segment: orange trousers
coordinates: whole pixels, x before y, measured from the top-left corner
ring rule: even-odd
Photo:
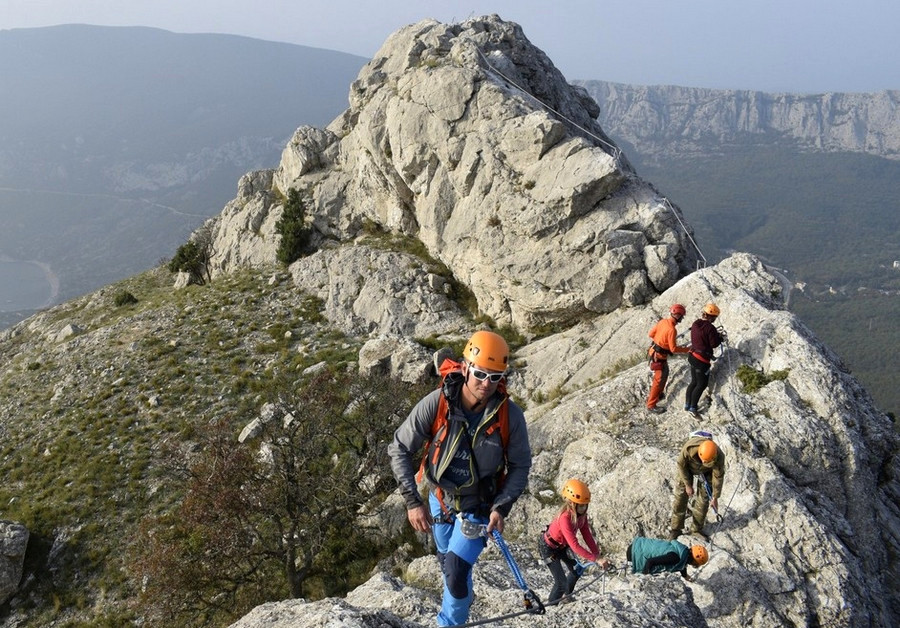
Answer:
[[[653,375],[653,379],[650,390],[649,396],[646,403],[647,408],[654,408],[663,396],[669,373],[669,368],[667,360],[662,360],[657,363],[661,363],[662,367],[657,370],[652,370]]]

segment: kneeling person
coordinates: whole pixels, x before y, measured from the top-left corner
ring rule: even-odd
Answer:
[[[690,565],[696,567],[700,567],[708,561],[708,552],[704,546],[700,545],[687,546],[677,541],[666,540],[641,537],[636,537],[628,547],[626,553],[626,559],[632,563],[634,573],[651,574],[666,572],[680,572],[683,578],[688,579],[686,567]]]

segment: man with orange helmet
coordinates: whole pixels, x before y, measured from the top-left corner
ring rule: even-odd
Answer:
[[[708,384],[713,356],[713,350],[726,340],[726,334],[715,327],[714,323],[721,311],[715,303],[709,302],[704,307],[700,318],[695,321],[690,328],[691,336],[691,346],[688,360],[691,371],[691,380],[686,390],[685,403],[685,410],[699,416],[698,404],[701,397]]]
[[[442,604],[437,619],[438,626],[466,624],[473,597],[472,569],[486,543],[486,536],[480,532],[503,531],[505,517],[526,487],[531,463],[531,453],[523,410],[506,395],[505,380],[509,358],[509,347],[501,335],[488,331],[476,331],[466,345],[461,363],[444,377],[442,386],[420,400],[397,430],[388,448],[392,469],[406,503],[409,522],[415,531],[433,533],[444,581]],[[424,448],[425,452],[420,474],[429,490],[428,504],[424,503],[418,489],[414,460]]]
[[[670,309],[670,316],[657,322],[648,334],[652,341],[648,353],[653,379],[649,395],[646,404],[647,410],[652,413],[661,413],[666,411],[664,407],[657,406],[658,401],[663,397],[669,373],[668,360],[669,356],[676,353],[689,353],[689,347],[677,345],[676,325],[682,320],[686,313],[685,306],[676,303]]]
[[[710,505],[717,510],[724,478],[725,456],[708,433],[694,433],[684,444],[677,462],[677,471],[674,492],[674,500],[669,539],[674,541],[681,533],[685,522],[687,505],[690,497],[697,493],[697,500],[692,510],[692,524],[691,533],[705,537],[703,530]],[[701,483],[695,488],[695,476],[700,476]],[[710,495],[707,491],[707,484],[710,488]]]
[[[626,550],[626,559],[632,563],[632,569],[634,573],[647,574],[659,573],[664,571],[675,572],[680,572],[684,578],[688,579],[686,567],[688,564],[698,568],[708,562],[708,550],[702,545],[697,544],[689,547],[675,540],[665,540],[641,537],[635,538]]]

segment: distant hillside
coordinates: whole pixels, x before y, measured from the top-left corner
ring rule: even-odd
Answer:
[[[59,279],[59,291],[50,299],[56,303],[153,266],[162,257],[169,256],[206,217],[216,214],[234,194],[239,176],[251,169],[273,166],[294,129],[301,124],[325,125],[347,106],[347,87],[367,59],[344,53],[233,36],[176,34],[151,28],[67,25],[52,28],[0,30],[0,73],[3,82],[0,121],[0,254],[16,260],[44,262]],[[44,286],[41,299],[29,299],[33,289],[6,296],[5,312],[42,306],[50,291]]]
[[[758,145],[763,146],[779,145],[820,152],[859,152],[900,160],[900,91],[889,90],[873,93],[796,94],[665,86],[630,85],[591,80],[574,82],[585,87],[597,101],[601,110],[599,120],[617,135],[638,147],[644,158],[706,156],[714,145],[724,150],[734,146]]]
[[[786,271],[789,278],[804,290],[795,290],[789,305],[842,357],[886,411],[900,412],[900,394],[892,380],[889,356],[900,349],[900,333],[895,322],[900,314],[900,271],[892,266],[900,257],[900,107],[900,91],[871,94],[829,94],[813,96],[669,87],[648,87],[589,81],[581,83],[598,102],[600,124],[626,151],[638,171],[684,211],[710,264],[719,261],[731,250],[751,251]]]

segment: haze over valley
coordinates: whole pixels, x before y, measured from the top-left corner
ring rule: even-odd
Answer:
[[[4,97],[0,101],[0,257],[3,296],[0,300],[0,324],[7,325],[46,305],[60,302],[148,268],[172,254],[205,219],[217,213],[234,194],[238,178],[249,170],[273,165],[298,124],[325,125],[347,105],[346,88],[366,59],[343,53],[225,35],[182,35],[152,28],[72,25],[0,31],[0,73],[3,77]],[[45,273],[35,272],[35,262],[43,266]]]

